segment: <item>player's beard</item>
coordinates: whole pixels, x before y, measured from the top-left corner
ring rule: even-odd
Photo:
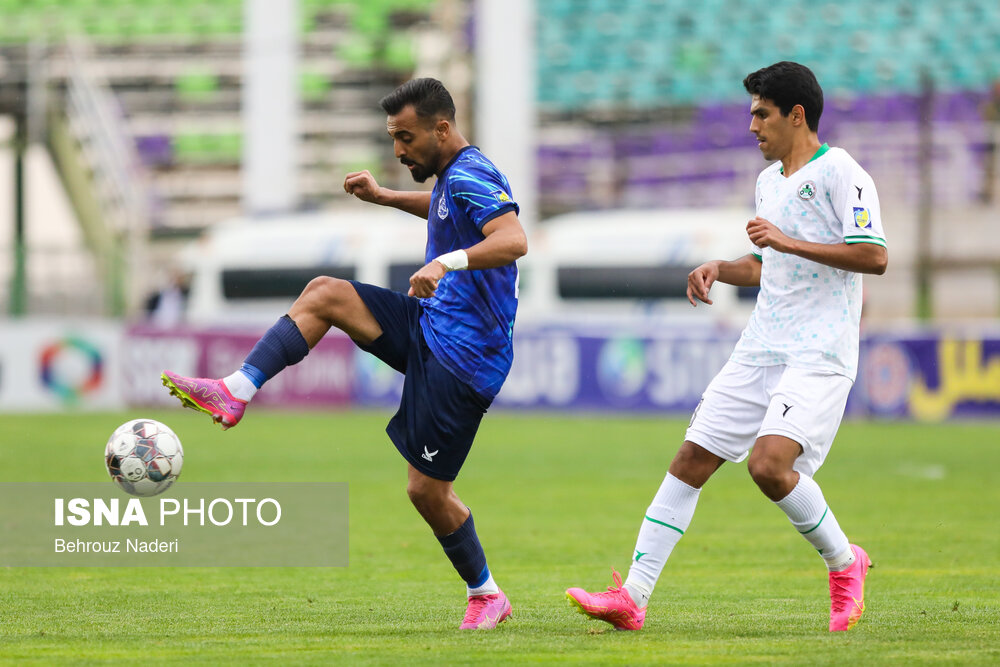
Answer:
[[[425,166],[414,163],[410,163],[414,165],[414,168],[410,170],[411,175],[414,181],[418,183],[424,183],[428,178],[434,174],[434,172]]]
[[[419,163],[404,157],[400,161],[406,166],[414,165],[410,171],[411,175],[415,182],[422,183],[437,172],[434,168],[427,166],[429,164],[439,164],[440,153],[426,156],[426,160]]]

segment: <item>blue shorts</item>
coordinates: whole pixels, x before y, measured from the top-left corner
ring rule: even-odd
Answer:
[[[351,281],[355,289],[382,329],[383,334],[368,346],[354,341],[361,349],[372,354],[405,376],[399,409],[389,422],[386,432],[403,457],[415,468],[424,474],[443,481],[454,481],[471,447],[483,415],[492,402],[457,378],[438,361],[425,343],[420,323],[421,307],[419,299],[373,285]]]

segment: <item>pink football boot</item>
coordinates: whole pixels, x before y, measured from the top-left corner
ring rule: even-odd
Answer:
[[[864,586],[867,572],[872,563],[866,552],[862,548],[855,545],[850,546],[855,555],[855,560],[853,564],[843,571],[829,573],[829,583],[831,602],[831,608],[829,630],[833,632],[850,630],[857,623],[865,609],[864,598]]]
[[[577,608],[579,612],[592,618],[610,623],[618,630],[641,630],[645,618],[646,608],[638,608],[630,595],[623,587],[622,580],[619,574],[613,570],[614,586],[610,586],[606,592],[590,593],[578,588],[571,588],[566,591],[567,598]]]
[[[459,629],[492,629],[511,616],[511,605],[504,593],[501,591],[495,594],[469,596],[467,610],[462,623]]]
[[[232,427],[239,423],[244,413],[247,403],[232,396],[222,380],[202,378],[191,378],[178,375],[169,371],[164,371],[161,376],[163,385],[169,388],[171,395],[176,396],[185,407],[201,411],[210,415],[214,422],[221,424],[224,430]]]

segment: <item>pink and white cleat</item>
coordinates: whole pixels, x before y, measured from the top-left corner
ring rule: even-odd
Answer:
[[[606,592],[594,593],[589,593],[579,588],[571,588],[566,591],[566,596],[579,612],[592,618],[610,623],[618,630],[638,630],[642,628],[646,613],[646,608],[639,609],[630,595],[623,587],[622,580],[619,574],[613,570],[614,586],[610,586]]]
[[[222,380],[203,378],[190,378],[178,375],[169,371],[164,371],[161,376],[163,385],[170,389],[170,394],[177,397],[185,407],[201,411],[210,415],[214,422],[221,424],[223,431],[238,424],[244,413],[247,403],[232,396]]]
[[[845,570],[837,572],[830,572],[829,577],[831,608],[829,630],[833,632],[850,630],[857,623],[865,609],[864,598],[864,586],[867,572],[872,563],[866,552],[860,546],[850,545],[855,557],[854,563]]]
[[[501,591],[496,594],[479,595],[469,597],[468,606],[460,629],[492,629],[511,616],[511,605],[504,593]]]

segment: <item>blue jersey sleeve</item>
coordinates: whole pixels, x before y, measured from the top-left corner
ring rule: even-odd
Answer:
[[[480,229],[491,220],[509,211],[519,212],[519,207],[512,197],[510,187],[503,175],[493,169],[489,169],[484,165],[464,164],[460,167],[452,169],[447,177],[447,186],[452,199],[457,206],[461,206],[468,218]]]

